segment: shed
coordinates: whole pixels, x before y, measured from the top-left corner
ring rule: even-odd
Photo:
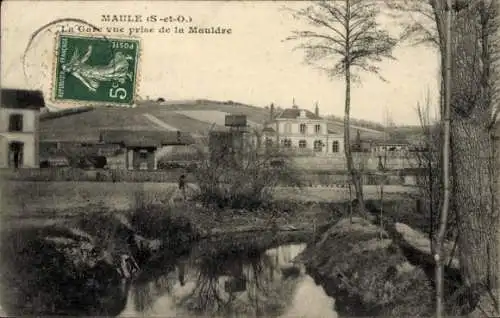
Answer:
[[[188,133],[177,131],[145,131],[123,130],[103,130],[100,135],[100,142],[107,144],[116,144],[126,149],[125,156],[125,169],[153,170],[157,170],[157,159],[156,154],[158,149],[164,146],[181,145],[188,145],[196,143],[194,138]]]

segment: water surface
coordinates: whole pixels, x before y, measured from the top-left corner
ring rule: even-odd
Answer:
[[[284,243],[292,240],[279,240],[276,235],[262,234],[245,237],[229,237],[215,241],[203,240],[186,248],[183,256],[167,251],[142,266],[138,276],[131,280],[125,281],[110,267],[96,269],[87,273],[76,273],[65,269],[73,260],[65,259],[39,241],[10,244],[3,244],[0,275],[1,287],[0,307],[10,316],[63,315],[81,316],[160,317],[254,317],[259,316],[336,318],[333,299],[327,296],[322,287],[315,284],[302,265],[294,262],[294,258],[305,248],[305,244]]]
[[[125,308],[121,313],[121,317],[155,316],[170,317],[183,316],[222,317],[226,316],[237,317],[267,316],[332,318],[337,316],[334,310],[334,300],[326,295],[321,286],[316,285],[311,277],[307,275],[301,265],[293,263],[293,259],[305,248],[305,244],[288,244],[262,251],[247,250],[234,254],[221,252],[214,255],[201,257],[193,255],[178,259],[147,279],[136,281],[130,288]]]

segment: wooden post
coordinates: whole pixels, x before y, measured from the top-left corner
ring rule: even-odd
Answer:
[[[125,169],[128,170],[129,168],[129,155],[128,150],[129,149],[125,148],[124,157],[125,155]]]

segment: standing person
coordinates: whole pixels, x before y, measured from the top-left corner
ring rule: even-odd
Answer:
[[[179,179],[179,190],[181,190],[182,194],[184,200],[186,200],[186,183],[185,176],[186,175],[182,174]]]

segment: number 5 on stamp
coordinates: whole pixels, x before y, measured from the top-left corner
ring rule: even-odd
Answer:
[[[57,40],[57,45],[52,97],[54,102],[104,103],[110,105],[132,105],[135,99],[138,63],[140,50],[140,41],[136,39],[131,39],[59,34]]]

